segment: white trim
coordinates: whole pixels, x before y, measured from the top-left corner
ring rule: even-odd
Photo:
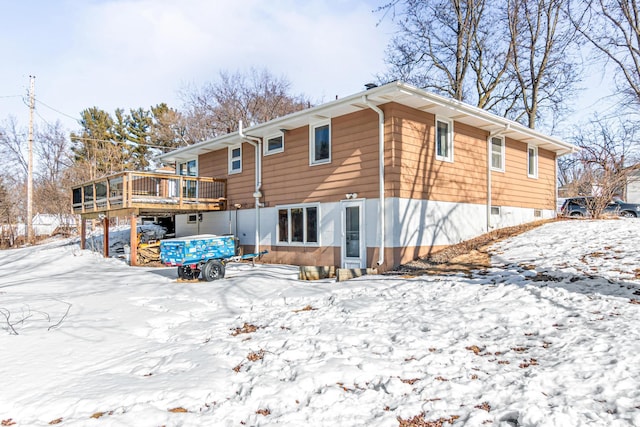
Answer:
[[[454,121],[440,116],[436,116],[434,133],[435,135],[435,142],[434,146],[435,150],[435,156],[437,160],[449,162],[454,162],[454,153],[453,130]],[[446,143],[448,155],[444,156],[438,154],[438,124],[439,122],[447,124],[447,139]]]
[[[275,227],[275,246],[294,246],[317,247],[321,246],[321,212],[320,203],[302,203],[298,204],[280,205],[274,207],[276,216]],[[303,209],[303,242],[294,242],[291,240],[292,232],[291,209]],[[316,208],[316,242],[308,242],[307,229],[307,208]],[[279,214],[280,210],[287,210],[287,241],[280,241],[280,227]]]
[[[538,179],[538,148],[539,147],[527,144],[527,176],[531,178]],[[529,154],[533,151],[534,164],[533,165],[533,173],[531,173],[531,155]]]
[[[294,129],[312,124],[318,117],[336,117],[362,110],[361,98],[364,94],[372,104],[379,105],[393,101],[414,109],[427,109],[437,115],[456,116],[456,122],[466,124],[491,132],[509,127],[508,138],[520,141],[535,141],[538,146],[561,155],[579,151],[577,146],[543,134],[518,123],[465,103],[428,92],[403,82],[395,81],[379,87],[364,91],[323,104],[274,119],[246,129],[249,134],[261,137],[283,128]],[[240,138],[238,131],[174,150],[159,157],[164,162],[179,162],[186,158],[221,149],[236,143]]]
[[[341,268],[366,268],[367,264],[367,249],[366,240],[367,228],[365,222],[365,199],[353,199],[349,200],[343,200],[340,202],[341,220]],[[346,207],[359,207],[358,215],[359,214],[358,247],[359,257],[347,257],[347,236],[345,232],[346,230]]]
[[[505,138],[501,136],[493,136],[490,141],[491,147],[491,167],[492,171],[505,172],[505,161],[506,163],[505,156],[506,151],[505,148]],[[493,140],[500,140],[500,163],[501,163],[499,167],[495,167],[493,164],[493,158],[494,152],[493,147]]]
[[[309,164],[311,165],[326,164],[331,163],[331,153],[332,149],[331,136],[331,120],[324,120],[309,125]],[[328,126],[329,140],[329,149],[328,158],[326,159],[317,160],[315,157],[315,129],[320,128],[318,127]]]
[[[265,156],[279,153],[284,152],[284,148],[285,136],[284,132],[279,132],[268,136],[264,138],[264,154]],[[272,150],[269,150],[269,141],[277,138],[281,138],[282,142],[282,144],[280,148]]]
[[[181,176],[198,176],[198,159],[196,158],[192,159],[178,163],[178,165],[176,173]],[[181,172],[181,167],[182,165],[186,165],[191,162],[195,162],[195,168],[194,166],[195,174],[193,175],[182,175]]]
[[[242,173],[242,144],[232,146],[228,147],[228,173],[229,175],[233,174]],[[233,168],[233,161],[240,161],[240,167],[236,169]],[[233,155],[233,151],[237,149],[241,150],[239,156],[235,157]]]

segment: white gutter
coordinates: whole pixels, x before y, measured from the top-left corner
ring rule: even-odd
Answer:
[[[243,134],[243,124],[241,119],[239,122],[239,136],[255,147],[255,191],[253,195],[255,202],[255,216],[256,220],[255,229],[255,253],[259,255],[260,249],[260,205],[261,207],[260,199],[262,196],[261,190],[262,182],[262,167],[261,169],[262,158],[261,154],[262,140],[259,138]]]
[[[362,95],[363,102],[371,109],[378,113],[379,119],[379,207],[378,212],[379,216],[380,236],[378,265],[382,265],[384,262],[385,240],[385,187],[384,164],[385,159],[384,152],[384,112],[378,107],[370,103],[366,95]]]
[[[486,218],[486,222],[487,232],[491,232],[491,216],[492,194],[492,138],[499,136],[507,132],[511,125],[507,123],[502,130],[492,132],[488,135],[487,140],[487,195]],[[506,157],[506,137],[504,140],[504,153]]]

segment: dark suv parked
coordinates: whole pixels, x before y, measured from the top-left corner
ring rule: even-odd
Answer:
[[[586,216],[590,216],[588,209],[589,204],[593,202],[593,197],[574,197],[565,200],[561,208],[560,213],[565,216],[579,217]],[[624,217],[638,217],[640,214],[640,204],[628,203],[618,200],[613,200],[607,204],[603,211],[604,214],[616,215]]]

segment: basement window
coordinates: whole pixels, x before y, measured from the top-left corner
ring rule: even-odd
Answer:
[[[277,229],[278,243],[282,244],[301,245],[317,245],[319,240],[319,207],[316,205],[305,205],[301,206],[278,207],[278,218]]]
[[[499,206],[491,206],[491,215],[494,215],[499,216],[501,213],[501,207]]]

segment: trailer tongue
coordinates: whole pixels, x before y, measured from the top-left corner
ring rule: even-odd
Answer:
[[[197,279],[202,273],[202,278],[207,281],[211,281],[224,278],[225,274],[225,264],[230,261],[237,261],[245,259],[254,259],[268,252],[263,250],[259,253],[239,255],[238,241],[234,236],[228,235],[221,236],[208,234],[203,234],[178,238],[163,240],[160,245],[160,257],[163,264],[178,267],[178,277],[185,280]]]

